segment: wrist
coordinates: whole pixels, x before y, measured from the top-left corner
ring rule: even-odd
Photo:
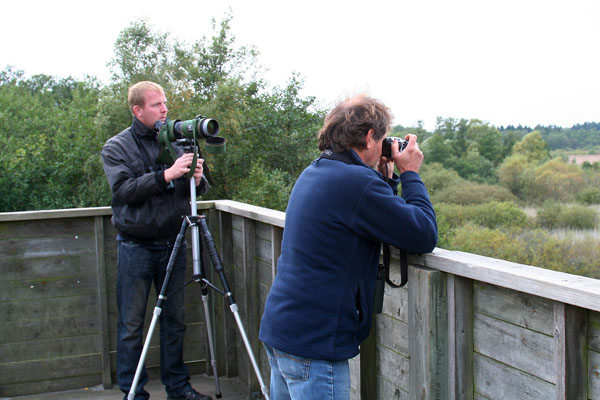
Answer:
[[[165,169],[163,175],[164,173],[164,181],[168,183],[172,181],[173,179],[170,173],[169,174],[169,169]]]

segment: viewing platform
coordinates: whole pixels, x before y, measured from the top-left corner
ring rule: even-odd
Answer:
[[[375,317],[372,333],[351,363],[352,399],[569,399],[600,399],[600,280],[464,253],[436,248],[433,253],[410,256],[408,285],[397,290],[386,285],[383,312]],[[122,399],[116,383],[116,233],[110,221],[111,207],[0,213],[0,398],[43,399]],[[216,244],[252,348],[267,386],[270,372],[265,352],[257,336],[266,297],[276,272],[286,213],[226,200],[198,202],[198,212],[204,214]],[[222,383],[223,400],[260,399],[260,389],[228,302],[219,294],[211,290],[211,307],[218,374]],[[204,312],[198,283],[186,287],[186,333],[184,356],[197,390],[214,396]],[[146,361],[153,398],[166,398],[159,376],[158,334],[153,337]],[[400,282],[398,251],[392,248],[391,279]],[[204,254],[207,280],[221,287],[208,256]],[[157,295],[151,290],[146,321],[149,326]],[[191,240],[187,237],[188,277],[191,281]]]

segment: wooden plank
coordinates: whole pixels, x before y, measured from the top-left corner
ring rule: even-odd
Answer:
[[[97,334],[101,329],[98,315],[90,314],[77,316],[67,317],[59,315],[52,319],[40,319],[2,322],[2,327],[0,330],[0,344],[14,342],[40,340],[50,339],[62,337],[83,336]]]
[[[243,222],[243,281],[242,279],[243,287],[240,291],[242,297],[244,301],[240,307],[240,318],[243,324],[252,351],[255,357],[260,344],[258,337],[259,325],[260,317],[255,303],[258,293],[258,285],[256,259],[256,221],[246,218]],[[248,352],[240,339],[240,351],[244,358],[238,358],[238,361],[245,366],[245,375],[241,378],[248,383],[251,392],[260,392],[260,386],[250,363]]]
[[[600,311],[600,280],[545,269],[467,253],[436,248],[434,252],[412,257],[411,262],[438,270],[507,288],[596,311]]]
[[[448,332],[447,317],[447,309],[446,276],[442,272],[420,267],[409,268],[409,324],[410,336],[409,340],[410,358],[410,398],[444,399],[448,398],[447,353],[447,336]]]
[[[68,297],[39,298],[17,301],[5,301],[1,304],[3,308],[0,314],[0,322],[4,323],[9,321],[18,322],[49,320],[57,318],[57,310],[60,310],[61,317],[74,317],[90,315],[96,315],[97,307],[97,296],[94,294],[84,294],[84,295]]]
[[[389,381],[386,379],[380,378],[378,381],[378,391],[380,399],[391,400],[409,400],[409,392],[397,386],[395,382]]]
[[[112,387],[111,371],[110,366],[110,341],[108,325],[108,305],[106,281],[106,268],[104,254],[104,225],[102,217],[98,216],[94,218],[95,229],[96,274],[97,279],[98,301],[98,312],[99,316],[98,321],[100,327],[101,337],[101,345],[100,349],[102,365],[102,383],[104,388],[108,389]]]
[[[378,344],[394,351],[406,357],[410,355],[409,348],[409,327],[407,323],[393,318],[385,314],[380,314],[375,316],[376,329],[375,331]]]
[[[554,333],[554,327],[553,320],[554,316],[553,301],[536,296],[479,282],[474,282],[474,308],[477,312],[521,326],[525,328],[537,331],[552,336]]]
[[[101,379],[100,374],[90,374],[92,375],[73,376],[58,378],[13,383],[6,385],[0,384],[0,396],[4,399],[6,398],[11,399],[15,396],[21,396],[43,394],[68,390],[85,388],[97,386]],[[29,399],[34,399],[34,396],[28,396]]]
[[[64,254],[60,256],[33,258],[25,258],[13,257],[9,259],[4,259],[0,261],[0,270],[3,272],[0,275],[0,282],[28,279],[42,279],[50,277],[79,276],[88,275],[92,272],[90,266],[94,266],[96,255],[91,253],[82,255],[74,255]]]
[[[0,232],[0,241],[15,239],[16,240],[27,240],[35,238],[54,237],[69,237],[73,238],[83,233],[91,234],[93,226],[90,222],[97,216],[91,216],[84,218],[75,218],[32,220],[22,220],[2,223],[3,228]]]
[[[279,258],[281,254],[281,246],[283,233],[283,229],[272,225],[271,228],[271,262],[272,260],[271,269],[272,275],[271,279],[271,283],[272,283],[277,271],[277,263]]]
[[[87,275],[62,277],[53,277],[34,279],[26,279],[15,281],[10,281],[0,282],[0,301],[14,302],[27,300],[83,296],[89,294],[97,295],[97,280],[95,274],[91,273]],[[97,309],[92,312],[97,313]]]
[[[100,359],[100,354],[87,354],[56,358],[47,359],[35,359],[19,362],[14,362],[0,363],[0,385],[12,384],[16,384],[20,382],[33,382],[39,380],[64,378],[95,374],[99,378],[96,384],[100,383],[101,376]]]
[[[26,259],[52,257],[62,257],[66,255],[74,255],[93,254],[93,248],[94,238],[92,232],[83,232],[79,234],[66,236],[55,236],[37,237],[25,239],[8,239],[0,241],[0,254],[2,254],[2,262],[5,263],[15,258],[21,258]]]
[[[408,393],[410,384],[409,378],[410,362],[408,357],[382,345],[377,345],[377,359],[378,381],[385,380],[393,383],[394,387]],[[387,391],[378,393],[378,398],[387,399],[388,389]],[[368,399],[375,398],[377,397],[362,397]]]
[[[590,350],[588,353],[588,365],[589,377],[588,381],[589,391],[589,399],[600,399],[600,352]]]
[[[408,290],[407,286],[400,288],[393,288],[386,284],[384,294],[384,300],[382,310],[382,314],[390,316],[407,324],[408,324]]]
[[[588,336],[589,348],[594,350],[600,353],[600,313],[596,312],[588,311]]]
[[[225,211],[234,215],[238,215],[248,219],[266,223],[267,224],[278,226],[283,228],[285,223],[285,213],[283,212],[252,205],[229,200],[220,200],[215,202],[215,208],[221,211]]]
[[[370,333],[366,340],[360,345],[360,399],[377,399],[377,369],[378,361],[377,353],[378,347],[376,341],[376,332],[377,330],[375,320],[373,320]]]
[[[4,364],[35,360],[47,360],[61,358],[75,357],[85,354],[97,354],[100,341],[100,335],[96,334],[92,335],[73,337],[62,337],[42,340],[13,342],[0,345],[0,354],[2,354],[2,358],[0,362]]]
[[[473,297],[473,284],[472,280],[458,276],[450,275],[448,279],[448,332],[448,369],[449,399],[466,400],[473,399],[473,350],[474,346]]]
[[[474,313],[474,351],[508,365],[514,367],[545,380],[554,383],[555,378],[554,367],[554,341],[553,337],[523,328],[479,313]]]
[[[40,220],[84,217],[93,217],[97,215],[112,215],[111,207],[94,207],[92,208],[78,208],[72,209],[50,210],[25,211],[19,212],[4,212],[0,213],[0,222]]]
[[[587,310],[582,309],[561,303],[555,303],[554,312],[555,336],[555,366],[556,398],[560,400],[581,399],[587,399],[587,360]]]
[[[531,400],[550,399],[555,398],[555,388],[553,384],[519,370],[498,362],[479,354],[475,354],[474,360],[475,386],[475,393],[488,399],[495,400],[517,399],[522,400]]]

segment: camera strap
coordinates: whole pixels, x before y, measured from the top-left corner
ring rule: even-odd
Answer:
[[[408,281],[408,258],[406,252],[400,250],[400,258],[401,280],[400,284],[397,284],[392,281],[389,276],[390,258],[390,245],[386,243],[382,243],[383,251],[383,262],[378,273],[378,279],[382,279],[385,278],[385,282],[392,287],[397,288],[403,287]],[[335,152],[331,149],[327,149],[321,153],[319,159],[323,158],[340,161],[352,165],[360,165],[353,158],[350,152]],[[385,276],[380,276],[382,272]]]

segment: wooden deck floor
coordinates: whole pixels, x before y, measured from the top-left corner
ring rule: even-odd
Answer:
[[[84,388],[75,390],[15,397],[2,397],[1,400],[10,400],[8,399],[20,400],[119,400],[123,399],[124,395],[120,390],[116,384],[112,389],[105,390],[101,387]],[[242,384],[235,378],[219,378],[219,382],[223,400],[246,400],[249,396],[242,388]],[[205,375],[194,375],[191,380],[192,386],[198,391],[211,396],[215,400],[215,386],[214,379]],[[144,387],[150,394],[152,399],[166,399],[166,393],[160,380],[152,380]]]

